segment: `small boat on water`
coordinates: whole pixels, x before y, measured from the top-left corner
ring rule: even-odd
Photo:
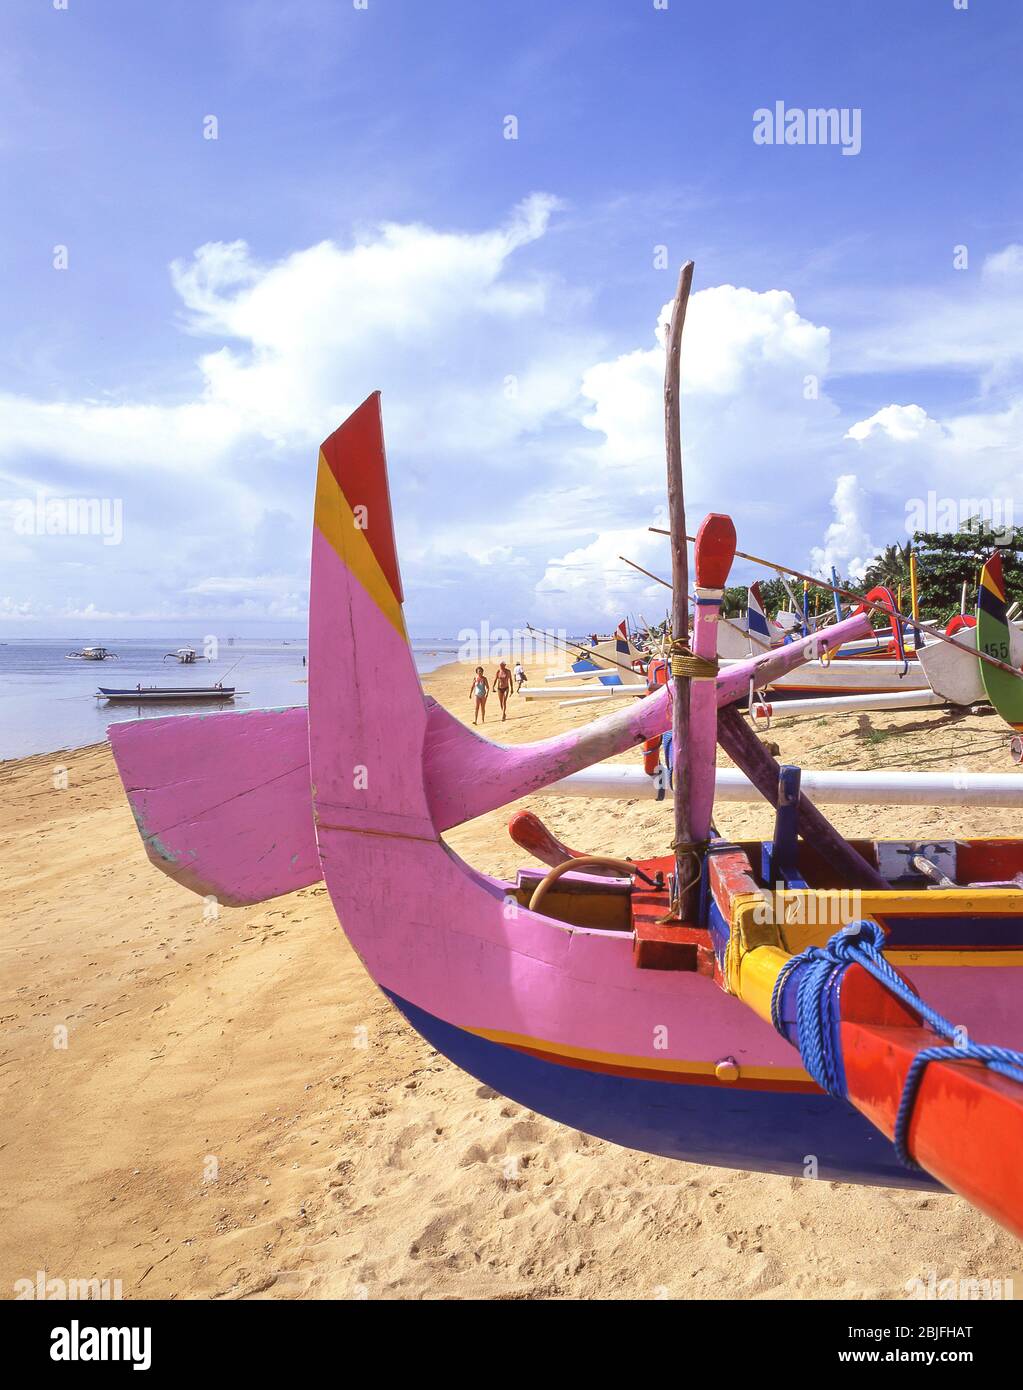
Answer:
[[[144,687],[140,685],[133,688],[99,688],[95,697],[111,701],[118,701],[132,703],[178,701],[213,700],[232,700],[237,692],[235,687],[227,687],[220,684],[206,687]]]
[[[83,647],[80,651],[68,652],[65,659],[78,659],[96,661],[102,661],[108,659],[119,659],[117,654],[100,645]]]
[[[171,652],[166,653],[163,658],[164,661],[170,658],[176,659],[180,664],[192,664],[196,662],[197,658],[197,654],[196,650],[190,647],[183,647]]]

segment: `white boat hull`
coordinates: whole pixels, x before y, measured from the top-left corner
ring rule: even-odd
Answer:
[[[980,664],[976,656],[976,628],[962,628],[948,643],[937,640],[928,643],[920,650],[919,661],[933,690],[950,704],[965,705],[988,702],[980,672]],[[1018,625],[1010,624],[1010,663],[1018,669],[1023,667],[1023,633]]]

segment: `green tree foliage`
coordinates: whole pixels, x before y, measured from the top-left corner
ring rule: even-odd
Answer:
[[[779,609],[792,610],[792,604],[780,579],[760,580],[760,589],[766,613],[770,619]],[[747,605],[747,585],[733,585],[725,588],[722,611],[724,616],[733,618],[745,613]],[[808,601],[810,615],[830,611],[833,606],[830,587],[810,586]],[[801,610],[803,589],[802,581],[792,579],[789,584]],[[849,581],[840,579],[839,584],[843,587],[850,587]]]
[[[884,585],[896,593],[900,585],[908,595],[910,580],[910,564],[909,559],[912,542],[908,541],[904,546],[898,544],[888,545],[874,559],[866,571],[863,584],[863,592],[879,585]]]
[[[1008,602],[1019,596],[1023,585],[1023,527],[993,529],[977,518],[955,533],[914,533],[913,546],[917,553],[917,568],[921,615],[946,620],[960,609],[962,584],[967,583],[967,611],[973,611],[976,603],[976,589],[981,566],[996,548],[1001,548]]]

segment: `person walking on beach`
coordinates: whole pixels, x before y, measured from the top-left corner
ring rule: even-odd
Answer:
[[[478,666],[475,671],[474,681],[470,689],[470,699],[475,698],[473,725],[477,724],[477,719],[485,723],[485,707],[490,687],[482,666]]]
[[[512,673],[508,668],[506,662],[502,660],[494,675],[493,687],[497,694],[502,714],[502,721],[507,719],[507,701],[512,688]]]
[[[520,660],[514,667],[514,677],[516,684],[516,693],[521,693],[523,685],[527,683],[527,675]]]

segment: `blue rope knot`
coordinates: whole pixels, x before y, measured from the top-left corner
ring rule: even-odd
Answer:
[[[815,1082],[829,1094],[848,1099],[839,1041],[839,998],[841,981],[850,964],[858,964],[915,1013],[940,1037],[952,1040],[952,1044],[928,1047],[916,1054],[908,1070],[895,1121],[894,1144],[899,1159],[909,1168],[920,1168],[908,1151],[908,1135],[916,1099],[926,1067],[933,1061],[976,1061],[1023,1085],[1023,1053],[1001,1047],[976,1044],[960,1036],[962,1032],[929,1005],[897,974],[881,952],[886,935],[878,923],[865,918],[840,929],[823,948],[811,946],[788,960],[779,973],[771,996],[771,1023],[782,1036],[789,1037],[781,1013],[785,988],[793,972],[798,972],[796,991],[796,1017],[797,1041],[803,1064]]]

